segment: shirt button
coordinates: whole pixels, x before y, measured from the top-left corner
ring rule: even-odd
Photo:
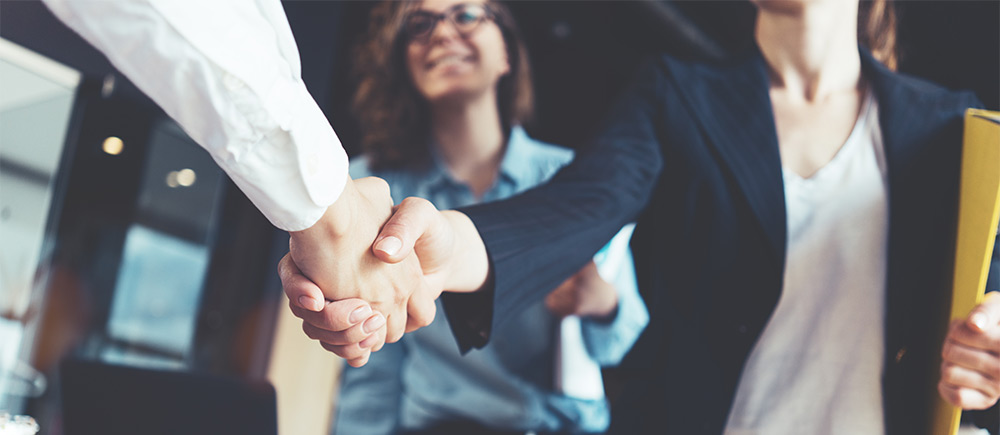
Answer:
[[[898,365],[904,357],[907,351],[907,347],[901,347],[896,354],[895,359],[895,361]]]
[[[234,75],[229,73],[225,73],[223,77],[223,83],[226,88],[231,91],[235,91],[243,86],[243,82]]]

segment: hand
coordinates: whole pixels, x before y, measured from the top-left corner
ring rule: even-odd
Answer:
[[[388,263],[396,263],[407,260],[413,253],[419,260],[425,277],[436,289],[454,292],[475,292],[484,286],[489,275],[489,262],[484,243],[471,220],[460,211],[438,211],[429,201],[414,197],[408,197],[395,207],[393,215],[383,227],[373,246],[373,252],[380,259]]]
[[[289,256],[301,273],[321,289],[325,299],[336,301],[355,298],[368,302],[372,310],[385,315],[387,329],[384,340],[391,342],[398,341],[406,330],[411,330],[430,324],[435,314],[435,300],[440,293],[426,283],[417,257],[408,257],[394,264],[387,264],[374,257],[370,249],[381,226],[391,216],[392,202],[387,185],[382,179],[366,178],[348,182],[341,196],[327,211],[321,220],[307,230],[291,233]],[[302,294],[293,299],[293,304],[299,303],[299,297],[305,295],[313,300],[310,305],[315,308],[320,301],[310,294]],[[340,325],[348,319],[342,317]],[[381,347],[381,341],[373,346]]]
[[[278,269],[284,290],[289,299],[289,306],[294,315],[303,320],[303,330],[309,338],[320,341],[321,346],[343,358],[353,367],[361,367],[369,360],[371,352],[380,350],[385,340],[386,331],[384,314],[373,311],[368,303],[359,299],[347,299],[339,301],[324,301],[324,297],[319,287],[303,275],[291,259],[290,255],[285,255],[279,263]]]
[[[974,309],[966,319],[960,319],[952,322],[942,351],[941,379],[938,386],[939,393],[950,403],[963,409],[987,409],[994,405],[1000,397],[1000,294],[993,292],[986,295],[982,303]]]
[[[389,264],[401,263],[418,256],[428,293],[436,297],[444,287],[453,291],[475,291],[485,283],[488,272],[488,263],[484,245],[470,220],[463,214],[451,211],[440,212],[427,201],[416,198],[406,198],[395,210],[393,217],[384,227],[376,242],[370,249]],[[303,329],[311,337],[321,341],[324,348],[346,359],[351,366],[359,367],[365,364],[370,356],[370,351],[376,351],[383,346],[377,334],[385,334],[377,329],[376,311],[359,325],[365,312],[362,299],[346,299],[327,303],[320,287],[303,274],[289,254],[279,265],[279,273],[294,314],[304,320]]]
[[[577,315],[582,317],[601,318],[607,318],[614,313],[618,305],[618,296],[616,288],[602,279],[598,272],[596,264],[592,260],[575,274],[565,281],[548,295],[545,301],[546,305],[550,311],[559,316]]]

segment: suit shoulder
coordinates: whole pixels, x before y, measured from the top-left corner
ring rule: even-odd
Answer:
[[[898,87],[902,90],[919,96],[921,100],[927,102],[927,107],[942,111],[953,111],[964,113],[965,109],[982,107],[982,103],[972,91],[950,89],[925,79],[902,73],[893,73]]]

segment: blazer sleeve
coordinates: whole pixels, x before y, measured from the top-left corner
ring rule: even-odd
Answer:
[[[662,166],[659,129],[665,88],[663,63],[651,60],[641,65],[637,78],[612,108],[603,126],[588,147],[546,184],[503,201],[460,209],[475,223],[489,254],[491,273],[486,290],[471,294],[444,294],[445,311],[462,351],[486,345],[491,330],[498,328],[531,304],[539,301],[551,290],[585,264],[625,224],[635,219],[648,201]]]

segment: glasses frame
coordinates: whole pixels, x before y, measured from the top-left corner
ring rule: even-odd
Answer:
[[[489,5],[485,3],[468,2],[454,5],[440,13],[436,13],[424,10],[419,10],[412,13],[404,19],[403,32],[407,41],[412,42],[427,42],[433,34],[439,24],[443,21],[447,21],[458,34],[464,38],[468,37],[484,23],[487,21],[495,21],[496,13]],[[482,18],[471,28],[463,31],[455,18],[458,14],[458,12],[470,6],[480,7],[484,12]],[[429,17],[432,21],[427,31],[415,35],[410,28],[410,21],[417,15]]]

